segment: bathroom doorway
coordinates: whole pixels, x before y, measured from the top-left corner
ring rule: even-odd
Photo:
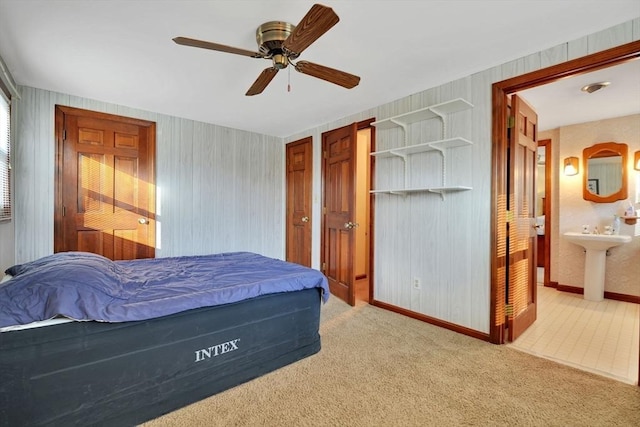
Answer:
[[[640,40],[631,43],[546,68],[497,83],[493,85],[493,137],[494,143],[493,170],[494,180],[492,202],[493,207],[492,234],[498,236],[510,219],[504,203],[507,190],[507,178],[508,158],[504,155],[507,146],[506,133],[507,125],[505,112],[507,104],[507,97],[530,88],[548,84],[569,77],[609,67],[640,58]],[[492,300],[490,338],[493,343],[505,343],[507,318],[511,314],[502,306],[509,285],[502,278],[504,274],[504,260],[498,256],[504,243],[499,238],[492,240],[491,270],[492,274],[491,289]],[[545,230],[545,234],[552,235],[552,224]],[[637,364],[640,364],[640,350],[635,350],[638,355]],[[545,204],[550,201],[549,195],[545,195]],[[546,276],[552,266],[547,263]],[[553,171],[558,172],[559,168],[554,167]],[[552,251],[554,246],[547,246]],[[548,284],[552,285],[549,277]]]
[[[600,119],[567,125],[549,126],[547,101],[534,102],[545,98],[537,93],[529,98],[535,88],[517,94],[527,99],[539,114],[539,122],[547,126],[539,131],[536,186],[536,216],[538,283],[536,287],[536,321],[519,337],[509,344],[511,348],[634,385],[638,381],[639,347],[639,334],[637,323],[640,313],[640,304],[608,298],[602,302],[595,303],[585,300],[580,292],[582,288],[575,288],[561,280],[560,272],[569,268],[571,262],[557,246],[562,244],[563,224],[575,217],[573,196],[576,188],[567,188],[566,179],[561,170],[562,154],[576,149],[571,136],[576,131],[587,146],[592,142],[588,139],[605,132],[611,120]],[[570,87],[579,89],[586,80],[591,81],[602,74],[588,73],[581,77],[567,79]],[[555,253],[550,254],[545,252],[544,239],[557,243]],[[551,84],[542,89],[548,93],[563,92],[557,84]],[[622,86],[622,81],[615,78],[621,74],[611,72],[612,81]],[[600,97],[602,109],[609,110],[607,101]],[[615,68],[636,67],[630,63]],[[545,261],[547,255],[546,267],[547,279],[544,281]],[[627,274],[634,275],[630,265]],[[582,192],[574,196],[582,200]],[[630,338],[626,340],[619,340],[622,335]],[[616,124],[624,118],[615,117]],[[562,119],[554,118],[560,124]],[[554,175],[547,178],[547,172]]]

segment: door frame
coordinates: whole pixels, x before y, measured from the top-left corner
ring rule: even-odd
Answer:
[[[506,277],[500,277],[500,269],[504,267],[504,258],[499,257],[499,251],[505,246],[504,238],[507,221],[507,215],[505,202],[507,194],[508,166],[507,114],[508,96],[519,91],[553,82],[568,77],[590,72],[640,58],[640,40],[575,59],[498,82],[492,85],[492,153],[491,238],[491,261],[490,272],[491,276],[490,303],[490,343],[505,344],[505,313],[504,300],[506,289]]]
[[[550,280],[550,256],[551,240],[550,236],[552,207],[552,193],[553,189],[551,184],[554,176],[552,167],[553,163],[553,155],[552,151],[553,143],[552,139],[544,139],[537,142],[539,147],[545,147],[545,175],[544,179],[545,185],[545,200],[543,208],[543,215],[545,215],[544,228],[545,234],[543,239],[544,251],[544,258],[543,263],[544,269],[543,282],[544,286],[553,287]]]

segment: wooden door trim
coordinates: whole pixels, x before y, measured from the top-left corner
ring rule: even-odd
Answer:
[[[546,139],[538,141],[538,147],[545,147],[545,201],[543,211],[543,215],[545,215],[544,228],[545,235],[543,240],[544,244],[544,261],[543,259],[544,271],[543,282],[544,286],[551,287],[550,274],[550,262],[551,240],[550,234],[551,228],[552,202],[553,162],[553,157],[552,148],[553,144],[551,139]]]
[[[498,254],[500,242],[498,238],[498,231],[506,227],[506,212],[501,211],[503,201],[506,196],[507,182],[506,166],[508,161],[506,153],[508,145],[507,136],[507,96],[519,91],[553,82],[563,78],[585,73],[615,65],[635,59],[640,58],[640,40],[572,60],[495,83],[492,86],[492,187],[491,204],[492,208],[490,236],[491,255],[490,326],[490,342],[502,345],[505,341],[505,323],[503,310],[498,310],[498,305],[504,302],[505,289],[498,276],[498,272],[505,260],[499,260]]]
[[[374,249],[375,241],[374,230],[375,208],[375,198],[373,193],[369,192],[369,221],[368,225],[369,229],[369,299],[369,304],[373,304],[374,300]],[[358,123],[359,128],[370,128],[370,141],[369,154],[376,151],[376,127],[371,124],[375,121],[375,117]],[[367,188],[370,190],[375,179],[375,156],[369,155],[369,180]]]
[[[65,106],[55,104],[54,111],[55,127],[54,134],[55,138],[54,193],[54,252],[59,252],[62,248],[63,242],[56,237],[62,235],[63,219],[62,211],[63,201],[63,184],[64,122],[65,115],[72,115],[103,120],[109,120],[147,128],[149,162],[148,167],[148,183],[151,187],[148,193],[148,206],[152,209],[147,209],[146,216],[156,222],[156,216],[155,212],[156,200],[155,184],[156,180],[155,166],[156,158],[156,123],[145,120]],[[153,253],[155,257],[156,237],[154,229],[151,241]]]

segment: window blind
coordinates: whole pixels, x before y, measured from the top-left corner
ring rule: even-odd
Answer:
[[[10,104],[9,99],[5,97],[4,93],[0,89],[0,221],[11,219],[11,182],[10,149]]]

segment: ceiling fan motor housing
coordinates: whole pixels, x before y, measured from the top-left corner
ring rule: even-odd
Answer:
[[[259,46],[259,51],[267,58],[271,58],[275,68],[280,69],[286,68],[289,63],[289,59],[295,59],[298,55],[282,51],[282,44],[289,36],[296,26],[286,22],[278,21],[270,21],[259,26],[256,31],[256,40]]]

